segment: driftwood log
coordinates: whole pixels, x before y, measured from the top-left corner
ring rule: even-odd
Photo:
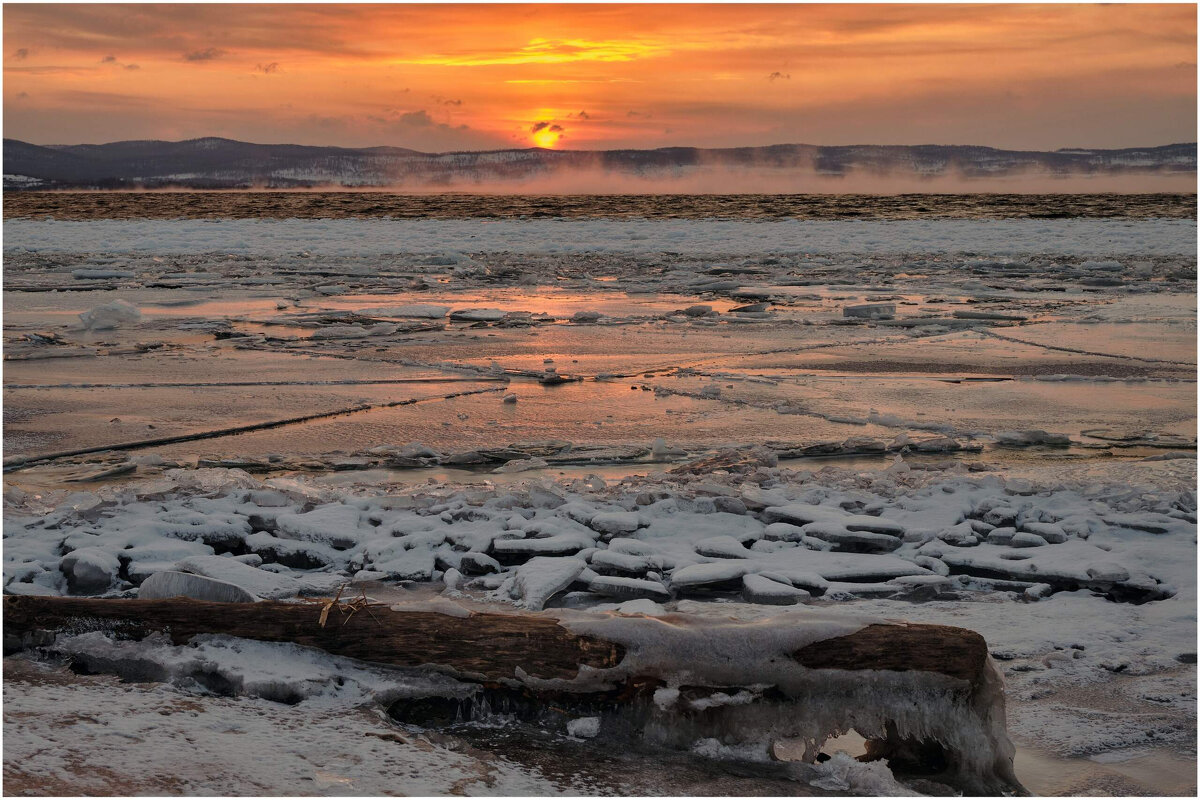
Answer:
[[[323,603],[213,603],[180,598],[158,600],[4,596],[5,637],[38,631],[66,631],[107,630],[136,639],[155,632],[168,633],[175,644],[182,644],[199,634],[221,634],[264,641],[293,643],[360,660],[397,667],[439,666],[456,673],[496,680],[512,677],[518,667],[539,678],[573,678],[582,664],[599,668],[615,666],[624,654],[618,645],[571,634],[552,619],[529,615],[475,614],[464,618],[429,612],[393,612],[385,605],[356,607],[348,602],[331,605],[324,625],[320,625]]]
[[[536,614],[473,613],[461,615],[351,603],[211,603],[182,598],[153,600],[18,596],[4,596],[4,653],[51,644],[54,633],[101,631],[132,640],[161,632],[180,645],[201,634],[220,634],[317,648],[332,654],[393,667],[433,667],[478,685],[493,707],[536,716],[547,708],[573,708],[576,715],[631,709],[630,718],[653,712],[655,691],[666,685],[659,677],[630,674],[613,690],[589,694],[537,681],[577,678],[582,666],[601,670],[619,667],[626,655],[623,644],[573,632],[553,617]],[[817,641],[789,654],[797,664],[808,669],[834,671],[841,683],[831,696],[851,706],[833,727],[843,731],[869,717],[869,706],[880,701],[869,687],[883,675],[894,675],[891,691],[905,695],[933,681],[948,688],[959,721],[918,709],[919,725],[944,726],[935,738],[907,739],[891,723],[868,738],[868,757],[887,757],[894,768],[906,764],[972,794],[1023,793],[1012,769],[1012,749],[1004,732],[1003,692],[983,638],[973,631],[941,625],[872,624],[843,636]],[[400,721],[425,722],[440,714],[450,721],[468,717],[465,706],[433,699],[388,710]],[[780,711],[785,717],[823,704],[820,688],[805,695],[798,711]],[[697,686],[679,688],[703,696],[718,689],[704,687],[702,675]],[[734,720],[744,709],[731,707],[710,712]],[[978,733],[974,740],[957,735],[967,729]],[[535,680],[515,683],[518,674]]]
[[[5,596],[3,616],[6,637],[42,631],[107,629],[136,639],[155,632],[165,632],[179,645],[199,634],[221,634],[271,642],[289,642],[352,658],[397,667],[439,666],[454,672],[494,680],[512,677],[518,667],[535,678],[573,678],[582,666],[605,668],[617,666],[624,654],[622,645],[572,633],[551,618],[529,615],[478,613],[462,617],[419,611],[392,612],[386,606],[358,607],[346,603],[331,605],[325,625],[320,625],[322,603],[210,603],[181,598],[159,600]],[[792,654],[800,665],[814,669],[918,671],[937,672],[975,685],[983,679],[988,653],[984,638],[971,630],[939,625],[870,625],[850,635],[816,642]]]

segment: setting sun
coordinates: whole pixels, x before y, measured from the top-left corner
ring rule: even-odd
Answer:
[[[562,128],[557,125],[545,123],[539,123],[533,126],[531,134],[535,146],[542,148],[554,148],[562,136]]]

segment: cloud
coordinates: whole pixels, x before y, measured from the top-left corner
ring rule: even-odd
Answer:
[[[225,55],[225,51],[214,47],[210,47],[203,50],[199,50],[186,53],[183,56],[183,60],[190,62],[199,62],[213,60]]]
[[[647,119],[652,118],[652,114],[641,112],[634,110],[628,110],[626,116],[632,118],[638,118]]]
[[[30,54],[30,50],[27,48],[18,48],[13,54],[13,58],[17,60],[23,60],[27,58]]]
[[[463,124],[440,122],[426,109],[403,112],[397,109],[386,108],[375,114],[346,118],[346,127],[365,139],[363,146],[376,146],[380,144],[392,144],[428,152],[447,152],[468,149],[496,149],[504,143],[493,135]]]
[[[398,132],[407,133],[412,133],[416,131],[439,131],[444,132],[454,130],[466,131],[471,129],[465,124],[455,126],[445,123],[439,123],[424,109],[406,112],[399,112],[394,109],[385,109],[383,115],[367,115],[366,119],[371,122],[385,126]]]
[[[767,81],[774,82],[777,80],[790,80],[791,77],[790,73],[784,73],[776,70],[767,76]]]
[[[560,133],[564,132],[565,129],[560,125],[546,121],[542,121],[533,124],[528,131],[532,134],[537,133],[543,130],[548,130],[549,132]]]
[[[593,116],[582,110],[575,114],[568,114],[567,117],[568,119],[591,120]]]
[[[256,64],[255,70],[265,74],[273,74],[279,72],[279,65],[277,61],[264,64],[262,63]]]
[[[435,124],[434,121],[424,109],[415,111],[404,113],[399,116],[398,121],[401,125],[416,127],[429,127]]]
[[[124,64],[119,61],[115,55],[105,55],[100,61],[101,64],[107,64],[127,70],[136,70],[140,69],[139,64]]]

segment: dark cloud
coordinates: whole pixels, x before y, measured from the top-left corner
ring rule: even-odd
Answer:
[[[107,64],[127,70],[136,70],[140,69],[139,64],[123,64],[113,55],[105,55],[100,61],[101,64]]]
[[[260,63],[256,65],[255,70],[267,74],[273,74],[279,71],[279,65],[277,61],[264,64]]]
[[[191,62],[199,62],[213,60],[225,55],[225,51],[214,47],[210,47],[203,50],[199,50],[186,53],[183,56],[183,60]]]
[[[415,111],[404,113],[399,116],[398,121],[401,125],[416,127],[430,127],[434,125],[434,121],[424,109]]]
[[[467,125],[439,122],[425,109],[403,112],[393,108],[386,108],[377,113],[349,119],[349,125],[368,138],[363,145],[392,144],[428,152],[445,152],[468,149],[494,149],[503,143],[493,135],[474,129]],[[356,124],[356,119],[368,125]]]
[[[30,97],[29,96],[28,92],[22,91],[18,93],[17,97],[22,99]]]
[[[790,73],[784,73],[776,70],[767,76],[767,81],[773,82],[777,80],[790,80],[791,77]]]
[[[18,48],[13,54],[13,58],[17,60],[23,60],[27,58],[30,54],[30,50],[27,48]]]
[[[568,114],[568,119],[590,120],[593,116],[582,110],[575,114]]]
[[[389,108],[380,115],[367,115],[366,119],[375,123],[397,129],[402,132],[412,132],[416,130],[437,130],[446,131],[454,129],[449,124],[436,122],[428,112],[423,109],[407,112],[399,112],[398,110]],[[468,126],[460,125],[457,129],[468,130]]]
[[[545,121],[535,123],[530,127],[529,132],[532,134],[544,130],[557,133],[562,133],[565,129],[561,126],[557,124]]]

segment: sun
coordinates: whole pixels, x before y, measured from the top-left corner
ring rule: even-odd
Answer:
[[[556,130],[557,126],[547,126],[532,132],[532,139],[536,147],[550,149],[558,143],[562,135],[561,129]]]

